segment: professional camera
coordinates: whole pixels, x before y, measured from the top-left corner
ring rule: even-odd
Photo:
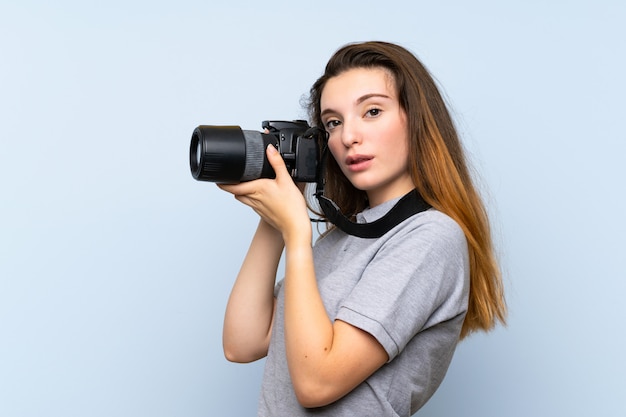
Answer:
[[[190,166],[192,175],[196,180],[220,183],[237,183],[262,178],[275,178],[275,173],[266,157],[266,147],[271,144],[277,148],[295,182],[317,182],[321,154],[321,147],[325,138],[325,132],[317,128],[311,128],[306,121],[296,120],[294,121],[262,121],[262,127],[266,132],[243,130],[238,126],[212,126],[200,125],[193,131],[190,147]]]

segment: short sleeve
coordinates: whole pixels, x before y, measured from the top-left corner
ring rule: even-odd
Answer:
[[[437,324],[451,319],[466,312],[469,287],[469,263],[466,239],[461,229],[452,219],[442,214],[428,222],[420,222],[409,219],[388,233],[394,233],[381,247],[365,269],[357,284],[340,306],[336,318],[372,334],[387,351],[390,361],[401,352],[409,341],[419,332]]]

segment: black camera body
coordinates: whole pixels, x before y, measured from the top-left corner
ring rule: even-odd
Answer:
[[[326,133],[318,128],[311,128],[305,120],[294,121],[262,121],[262,127],[266,132],[243,130],[238,126],[216,126],[200,125],[193,131],[190,147],[190,166],[192,175],[196,180],[220,183],[237,183],[262,178],[275,178],[275,173],[266,157],[266,149],[269,144],[275,146],[283,159],[292,178],[297,182],[317,182],[321,153],[321,147]]]

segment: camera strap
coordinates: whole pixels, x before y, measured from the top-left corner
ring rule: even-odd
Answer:
[[[413,215],[428,209],[430,205],[424,201],[420,194],[414,189],[403,197],[395,204],[393,208],[382,217],[370,223],[356,223],[347,218],[340,210],[334,202],[321,194],[316,194],[318,201],[323,212],[327,219],[344,232],[351,235],[363,238],[379,238],[396,226]]]
[[[324,178],[326,159],[328,156],[328,147],[324,146],[317,176],[317,186],[315,195],[326,218],[338,228],[348,234],[362,238],[379,238],[396,226],[413,215],[426,210],[431,207],[422,197],[416,189],[414,189],[405,195],[382,217],[370,223],[357,223],[352,221],[342,213],[338,206],[330,199],[324,196]]]

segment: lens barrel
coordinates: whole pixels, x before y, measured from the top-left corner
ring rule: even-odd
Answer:
[[[275,174],[266,158],[265,149],[270,144],[276,144],[276,138],[272,135],[264,134],[260,132],[243,130],[238,126],[212,126],[200,125],[193,132],[190,147],[190,167],[192,175],[196,180],[220,183],[235,183],[262,178],[273,178]]]

